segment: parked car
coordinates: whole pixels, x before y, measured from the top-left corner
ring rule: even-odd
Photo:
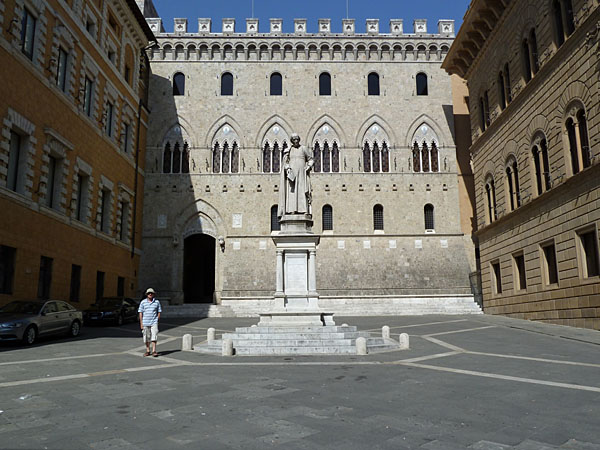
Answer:
[[[138,316],[138,310],[139,302],[133,299],[125,297],[106,297],[101,299],[84,312],[84,320],[86,324],[95,323],[104,323],[108,322],[119,326],[128,321],[136,321]]]
[[[63,301],[51,300],[46,301],[38,300],[14,301],[0,308],[0,341],[21,340],[26,344],[32,345],[39,336],[61,333],[66,333],[71,336],[78,336],[83,322],[82,312],[77,310],[71,305]]]

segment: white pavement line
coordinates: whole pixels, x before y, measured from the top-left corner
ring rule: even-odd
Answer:
[[[467,351],[465,353],[476,355],[495,357],[501,358],[516,359],[532,361],[549,363],[558,364],[579,366],[586,367],[593,367],[600,368],[600,364],[586,363],[570,361],[558,360],[541,358],[520,356],[500,354],[481,352]]]
[[[419,357],[394,361],[394,364],[410,363],[417,362],[434,359],[457,355],[458,354],[462,354],[465,352],[459,351],[453,351],[451,352],[441,353]]]
[[[166,325],[167,325],[178,328],[188,328],[202,330],[206,330],[209,328],[188,325],[176,324],[162,321],[159,323]]]
[[[498,374],[475,371],[449,368],[422,364],[410,363],[403,363],[399,360],[398,364],[414,367],[438,371],[489,378],[533,384],[555,387],[586,391],[596,392],[600,393],[600,387],[556,382],[504,375]]]
[[[31,384],[59,381],[65,380],[69,380],[89,377],[89,374],[75,374],[71,375],[68,375],[52,377],[47,377],[35,379],[27,380],[21,380],[17,381],[7,382],[0,383],[0,388],[17,386]]]
[[[424,335],[421,337],[426,337],[443,335],[450,334],[460,333],[474,331],[485,329],[493,328],[497,328],[497,326],[493,325],[489,326],[486,326],[473,328],[465,329],[450,331],[436,333]]]
[[[464,322],[468,321],[470,319],[459,319],[455,320],[443,321],[436,322],[432,322],[419,324],[405,325],[394,327],[390,327],[390,329],[400,329],[416,327],[435,325],[451,323]]]
[[[465,350],[461,348],[432,337],[426,336],[422,336],[422,338],[426,340],[441,346],[452,350],[458,352],[465,352]]]
[[[174,340],[181,339],[181,337],[170,336],[166,335],[163,334],[162,337],[166,336],[168,338],[157,341],[157,348],[162,344],[164,344],[170,342]],[[131,352],[136,352],[143,351],[146,349],[145,344],[142,345],[134,348],[123,353],[125,353],[134,354]]]
[[[126,352],[113,352],[115,353],[92,354],[86,355],[72,356],[64,357],[48,358],[32,360],[27,360],[7,362],[0,363],[0,366],[19,364],[19,365],[24,364],[33,363],[48,362],[66,360],[78,359],[98,357],[111,356],[123,354]]]

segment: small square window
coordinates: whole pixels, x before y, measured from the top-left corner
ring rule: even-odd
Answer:
[[[598,236],[595,228],[589,229],[578,233],[579,254],[580,258],[581,274],[583,278],[588,278],[600,276],[600,261],[598,243]]]
[[[492,273],[492,283],[495,295],[496,294],[500,294],[502,293],[502,289],[501,270],[499,261],[496,261],[491,263]]]
[[[554,242],[549,242],[541,246],[542,260],[542,269],[544,284],[547,285],[551,285],[558,284],[559,279],[556,254],[556,250]]]
[[[526,274],[525,261],[523,253],[519,253],[521,254],[513,255],[514,263],[514,287],[515,291],[523,290],[527,289],[527,279]]]

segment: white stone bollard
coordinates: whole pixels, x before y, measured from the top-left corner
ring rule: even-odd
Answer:
[[[207,341],[209,344],[213,342],[215,339],[215,328],[211,328],[213,327],[207,329]]]
[[[344,327],[348,327],[348,324],[346,323],[344,323],[340,326]]]
[[[360,337],[356,339],[356,354],[359,355],[366,355],[367,353],[367,345],[366,340],[364,337]]]
[[[401,333],[399,338],[400,348],[401,349],[409,349],[409,335],[406,333]]]
[[[193,350],[193,339],[192,334],[184,334],[182,340],[182,350],[184,351],[188,351]]]
[[[233,341],[230,339],[224,339],[222,345],[222,356],[233,356],[234,352],[233,347]]]
[[[385,339],[390,339],[390,327],[386,325],[382,327],[382,338]]]

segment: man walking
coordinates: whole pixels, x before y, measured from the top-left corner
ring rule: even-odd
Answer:
[[[156,351],[158,328],[158,324],[162,310],[160,303],[155,297],[155,292],[153,288],[148,288],[145,293],[146,298],[141,301],[138,309],[140,324],[146,349],[144,356],[150,356],[150,342],[152,342],[152,356],[157,358],[158,354]]]

